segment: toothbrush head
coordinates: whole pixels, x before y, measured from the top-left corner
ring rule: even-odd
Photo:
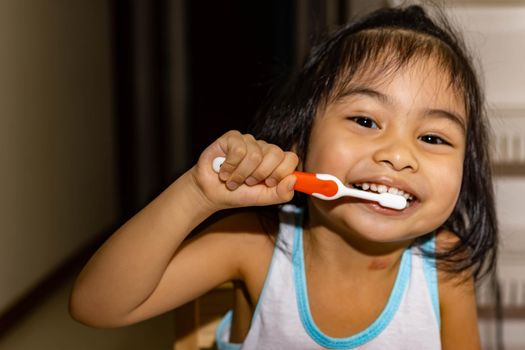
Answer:
[[[379,194],[378,201],[378,202],[381,206],[393,209],[400,210],[405,209],[407,206],[407,200],[402,196],[389,193],[381,193],[383,194]]]

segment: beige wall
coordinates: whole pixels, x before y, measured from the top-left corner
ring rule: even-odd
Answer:
[[[112,225],[116,217],[114,128],[112,114],[110,13],[108,0],[38,0],[1,0],[0,5],[0,260],[0,312],[83,244]]]

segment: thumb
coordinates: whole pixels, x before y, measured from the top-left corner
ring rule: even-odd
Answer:
[[[282,179],[276,187],[275,190],[278,197],[281,202],[286,202],[290,201],[293,197],[294,193],[294,186],[296,182],[297,179],[295,175],[291,174]]]

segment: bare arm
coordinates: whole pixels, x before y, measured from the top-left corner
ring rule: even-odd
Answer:
[[[169,310],[191,300],[224,281],[239,277],[239,254],[232,254],[246,239],[242,229],[233,227],[240,222],[225,221],[210,228],[206,234],[188,242],[183,242],[187,235],[199,224],[214,212],[226,208],[279,203],[291,199],[294,177],[289,175],[297,165],[296,156],[283,152],[275,147],[236,132],[231,132],[224,135],[204,151],[196,165],[171,185],[153,201],[115,232],[91,259],[80,274],[74,286],[70,300],[70,310],[73,317],[86,324],[101,327],[114,327],[133,323]],[[211,159],[226,154],[226,162],[220,175],[222,180],[211,170]],[[259,181],[248,185],[243,182],[251,175]],[[260,183],[270,177],[276,179],[277,185]],[[239,183],[238,187],[228,188],[224,185],[233,182]]]
[[[441,329],[442,349],[463,349],[468,350],[481,349],[477,318],[477,313],[475,297],[474,284],[471,276],[469,279],[459,284],[450,281],[443,283],[446,285],[440,287],[441,317],[442,322]]]
[[[474,280],[469,269],[459,274],[454,274],[443,271],[438,271],[439,291],[441,322],[441,333],[442,349],[447,350],[461,349],[470,350],[476,350],[481,349],[480,338],[478,326],[477,311]],[[443,248],[450,247],[456,243],[458,238],[450,232],[442,232],[437,241],[437,246]]]

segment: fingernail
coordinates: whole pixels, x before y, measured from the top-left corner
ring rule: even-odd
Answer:
[[[234,190],[239,187],[239,183],[238,185],[237,183],[233,181],[229,181],[226,183],[226,187],[231,190]]]
[[[277,185],[277,181],[273,178],[267,178],[265,181],[266,185],[269,187],[275,187]]]
[[[293,181],[289,182],[287,187],[289,188],[286,188],[290,191],[293,191],[294,190],[295,182],[297,181]]]
[[[230,176],[230,173],[225,171],[221,171],[219,174],[219,178],[223,181],[227,181]]]
[[[250,186],[256,185],[259,181],[254,177],[250,176],[251,177],[248,177],[245,181],[246,184]]]

